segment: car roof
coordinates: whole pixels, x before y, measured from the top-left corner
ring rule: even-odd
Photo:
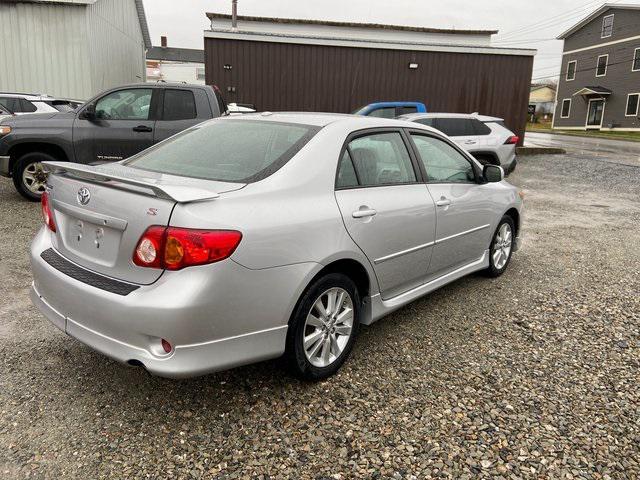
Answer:
[[[483,122],[496,122],[505,121],[501,118],[495,117],[482,115],[475,113],[457,113],[435,112],[429,112],[427,113],[417,113],[405,114],[401,116],[404,120],[405,119],[413,121],[419,118],[455,118],[472,119],[476,119]]]

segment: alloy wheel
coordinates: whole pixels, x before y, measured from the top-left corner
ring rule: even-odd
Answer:
[[[23,170],[22,177],[23,184],[29,191],[37,195],[43,194],[45,190],[47,174],[42,163],[38,162],[32,162]]]
[[[494,267],[500,271],[506,264],[509,258],[512,246],[512,231],[511,226],[507,223],[503,223],[499,229],[494,241],[492,255]]]
[[[347,346],[353,331],[354,313],[353,300],[347,291],[337,286],[324,292],[316,299],[307,315],[304,327],[303,345],[306,358],[313,366],[321,368],[329,366],[339,358]]]

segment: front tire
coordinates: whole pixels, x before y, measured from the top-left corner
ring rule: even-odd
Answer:
[[[42,194],[45,190],[46,180],[46,175],[42,162],[47,161],[56,161],[56,158],[46,153],[40,152],[31,152],[23,155],[18,159],[13,169],[12,176],[15,187],[20,194],[26,199],[34,202],[39,201]]]
[[[490,264],[486,271],[487,276],[494,278],[503,274],[506,270],[510,262],[511,256],[513,252],[513,244],[515,236],[515,225],[513,219],[509,216],[505,214],[500,221],[497,227],[491,242],[489,259]]]
[[[349,355],[354,344],[359,324],[361,302],[356,285],[349,277],[338,273],[333,273],[324,276],[313,282],[300,299],[292,316],[289,326],[285,358],[289,367],[295,375],[307,380],[317,381],[333,375],[342,365]]]

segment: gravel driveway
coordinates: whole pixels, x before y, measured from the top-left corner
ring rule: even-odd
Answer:
[[[640,478],[640,168],[571,155],[524,157],[510,180],[526,190],[526,240],[507,273],[495,281],[471,275],[362,330],[351,359],[337,376],[318,384],[306,384],[284,375],[277,362],[269,362],[191,380],[175,381],[153,378],[141,370],[120,365],[88,349],[55,329],[31,306],[26,294],[31,280],[25,250],[40,221],[39,206],[21,201],[8,180],[0,179],[0,468],[3,478],[460,478]]]

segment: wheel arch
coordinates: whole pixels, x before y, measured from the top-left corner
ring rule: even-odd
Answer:
[[[517,237],[519,233],[520,227],[520,214],[518,210],[514,207],[512,207],[505,212],[504,215],[507,216],[511,217],[514,223],[515,228],[514,237]]]
[[[53,143],[41,142],[24,142],[13,145],[9,150],[8,153],[10,157],[10,163],[9,168],[12,173],[15,165],[19,158],[28,153],[39,152],[46,153],[56,158],[60,161],[69,161],[69,157],[66,151],[61,147]]]

